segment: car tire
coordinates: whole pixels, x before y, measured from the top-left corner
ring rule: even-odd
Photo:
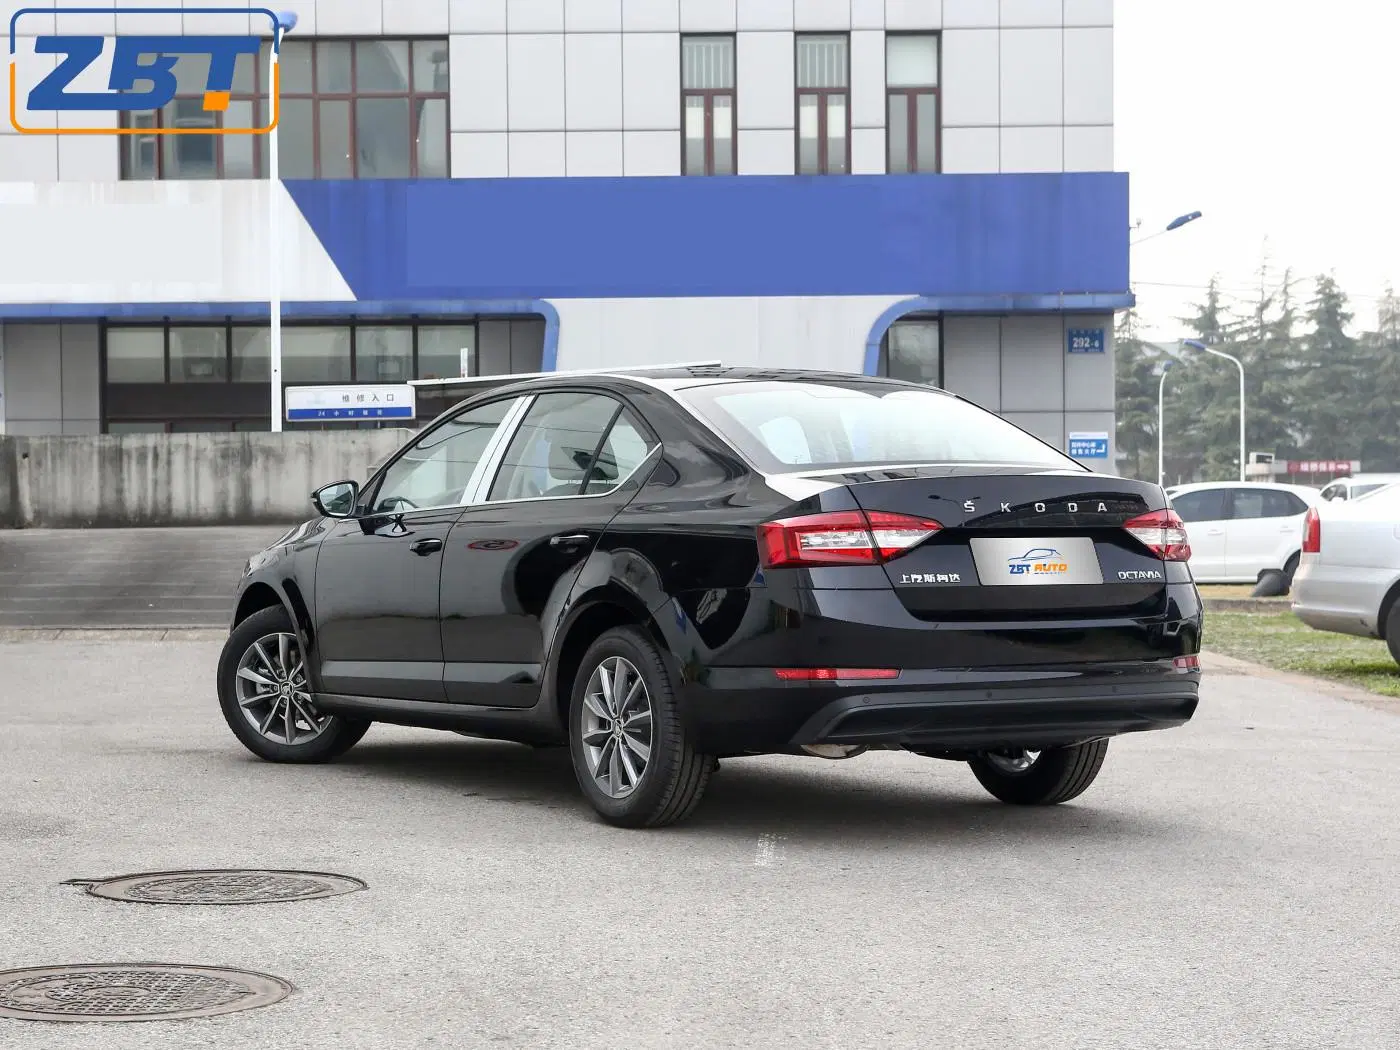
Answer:
[[[1108,746],[1106,739],[1051,749],[1038,752],[1021,751],[1022,759],[1035,755],[1022,769],[1013,768],[1019,763],[1015,755],[987,754],[968,761],[973,773],[987,791],[1002,802],[1015,805],[1055,805],[1071,800],[1084,792],[1095,780],[1102,766]]]
[[[574,683],[569,710],[569,736],[572,761],[581,790],[602,819],[621,828],[653,828],[675,824],[691,814],[702,798],[715,764],[714,757],[695,750],[680,713],[677,697],[678,675],[666,657],[641,629],[625,626],[605,632],[587,650]],[[613,686],[621,684],[622,696],[614,696]]]
[[[1386,645],[1393,659],[1400,665],[1400,599],[1392,603],[1387,613],[1384,628]]]
[[[1266,570],[1261,575],[1251,593],[1251,597],[1260,598],[1280,597],[1287,594],[1289,589],[1285,573],[1280,570]]]
[[[1294,578],[1300,563],[1300,553],[1295,553],[1286,561],[1283,571],[1285,593],[1291,592]]]
[[[310,692],[293,623],[284,609],[280,606],[259,610],[235,626],[225,644],[218,664],[217,681],[220,706],[228,726],[245,748],[264,760],[282,763],[319,763],[337,759],[357,743],[370,728],[370,721],[321,714],[310,700]]]

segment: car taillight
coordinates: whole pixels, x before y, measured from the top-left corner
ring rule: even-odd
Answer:
[[[775,676],[782,681],[797,681],[822,682],[856,680],[885,680],[898,678],[900,673],[897,669],[849,668],[783,668],[775,669]]]
[[[940,530],[942,525],[935,521],[890,512],[853,510],[800,516],[762,523],[757,530],[763,568],[879,564],[903,554]]]
[[[1303,535],[1301,551],[1306,554],[1320,554],[1321,534],[1321,527],[1320,516],[1317,508],[1311,507],[1305,514],[1303,525]]]
[[[1174,510],[1166,509],[1145,514],[1126,522],[1123,527],[1137,539],[1165,561],[1187,562],[1191,556],[1188,536],[1184,524]]]

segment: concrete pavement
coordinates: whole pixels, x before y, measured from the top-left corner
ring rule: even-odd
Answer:
[[[1391,1050],[1400,1020],[1400,913],[1395,904],[1400,858],[1400,718],[1288,683],[1233,673],[1208,677],[1200,713],[1189,727],[1116,741],[1100,780],[1075,803],[1048,810],[1017,810],[992,802],[963,766],[883,752],[842,763],[780,758],[727,761],[691,823],[647,834],[600,825],[577,795],[565,753],[378,726],[337,765],[283,768],[254,761],[235,743],[216,711],[211,678],[217,642],[162,642],[55,641],[0,644],[0,969],[70,962],[166,961],[233,966],[278,975],[297,987],[290,999],[264,1010],[201,1021],[65,1026],[0,1019],[0,1045],[10,1050],[174,1050],[220,1048],[604,1047],[1061,1048]],[[200,866],[302,868],[359,876],[369,891],[322,901],[225,909],[120,904],[89,898],[64,879]]]
[[[191,528],[35,530],[0,530],[0,627],[226,627],[233,610],[234,589],[246,558],[283,534],[284,527],[213,527]]]

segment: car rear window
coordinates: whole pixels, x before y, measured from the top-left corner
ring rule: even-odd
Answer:
[[[959,463],[1012,464],[1051,469],[1084,469],[1074,460],[984,409],[942,393],[888,384],[866,383],[762,382],[685,388],[676,393],[743,455],[764,470],[823,469],[916,463]]]

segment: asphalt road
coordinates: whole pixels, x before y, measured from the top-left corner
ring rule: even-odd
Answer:
[[[286,530],[281,527],[215,528],[187,528],[46,530],[0,530],[0,627],[80,627],[227,626],[239,573],[248,556],[275,540]]]
[[[623,832],[598,823],[578,798],[565,754],[378,726],[338,765],[304,768],[258,764],[222,726],[212,695],[213,641],[56,641],[0,645],[0,969],[77,962],[163,961],[233,966],[285,977],[297,991],[280,1005],[219,1019],[94,1026],[0,1020],[0,1045],[10,1050],[169,1050],[258,1047],[395,1050],[399,1048],[556,1047],[1050,1048],[1393,1050],[1400,1027],[1400,835],[1400,717],[1282,682],[1228,674],[1208,679],[1200,715],[1189,727],[1117,741],[1099,781],[1075,803],[1048,810],[1015,810],[990,801],[963,766],[885,752],[842,763],[778,758],[727,761],[692,822],[663,832]],[[298,868],[349,874],[369,882],[368,892],[302,903],[220,909],[121,904],[90,898],[63,880],[200,866]]]

